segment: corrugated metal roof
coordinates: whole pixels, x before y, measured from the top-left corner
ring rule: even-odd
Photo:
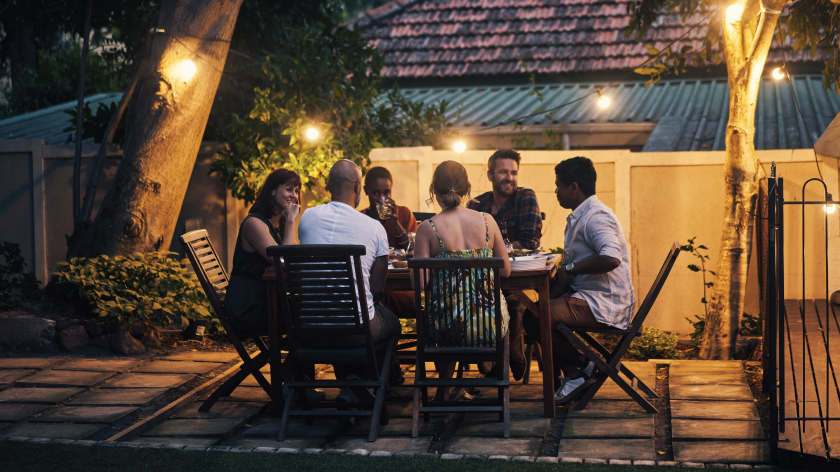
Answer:
[[[0,140],[16,140],[43,139],[48,145],[58,145],[74,142],[75,137],[74,132],[63,130],[71,125],[71,119],[64,111],[69,110],[75,110],[78,102],[73,101],[6,119],[0,121]],[[108,106],[112,103],[118,102],[122,96],[122,92],[107,93],[97,94],[86,98],[85,102],[89,104],[92,111],[96,113],[100,103]],[[92,138],[83,142],[93,142]]]
[[[598,123],[657,123],[666,116],[683,117],[685,121],[675,151],[724,149],[723,135],[728,118],[729,89],[726,79],[669,79],[647,88],[643,82],[622,82],[604,91],[611,97],[611,106],[604,110],[597,105],[597,94],[555,111],[552,123],[543,114],[520,121],[524,127]],[[606,85],[602,83],[543,83],[536,88],[545,96],[542,104],[529,86],[485,86],[402,88],[408,98],[428,104],[444,99],[449,103],[446,118],[453,128],[468,132],[484,127],[498,125],[516,117],[531,114],[540,108],[549,109],[584,96]],[[756,149],[791,149],[810,148],[808,133],[815,142],[840,110],[840,97],[822,88],[822,75],[804,75],[792,77],[796,93],[806,124],[799,119],[787,81],[762,80],[756,115]]]

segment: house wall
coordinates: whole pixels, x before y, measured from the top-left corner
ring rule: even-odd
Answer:
[[[554,166],[562,160],[579,155],[592,158],[598,174],[597,195],[618,217],[629,243],[633,283],[639,300],[647,294],[672,242],[677,241],[684,244],[690,237],[709,248],[709,268],[715,271],[722,227],[724,186],[723,177],[724,152],[633,153],[625,151],[523,151],[518,185],[535,190],[542,211],[546,213],[543,229],[542,248],[562,247],[565,224],[569,211],[560,207],[554,196]],[[473,197],[492,189],[486,177],[486,161],[493,151],[467,151],[459,155],[453,151],[436,151],[429,147],[409,148],[377,149],[371,153],[372,165],[381,165],[390,169],[395,178],[394,197],[399,204],[407,206],[413,211],[440,211],[436,204],[430,208],[425,203],[433,169],[444,160],[455,160],[464,164],[469,172]],[[698,262],[687,254],[681,254],[648,318],[647,325],[685,334],[693,329],[684,318],[704,314],[700,300],[703,295],[702,275],[687,270],[686,265]],[[817,176],[813,152],[809,150],[757,151],[758,158],[769,176],[771,162],[777,162],[777,174],[785,180],[785,200],[801,200],[801,186],[807,180]],[[806,297],[824,297],[825,266],[823,260],[825,240],[822,230],[825,215],[821,207],[810,206],[805,214]],[[802,239],[801,208],[791,205],[786,207],[786,293],[788,297],[799,297],[801,293],[802,264],[799,250]],[[830,291],[840,289],[840,210],[828,216]],[[752,257],[745,312],[758,315],[757,259]],[[820,166],[831,194],[839,196],[837,159],[821,158]],[[807,187],[806,198],[813,201],[822,198],[822,191],[813,183]]]
[[[74,151],[72,146],[51,146],[39,141],[0,141],[0,240],[18,243],[26,260],[28,270],[32,270],[40,281],[45,282],[57,263],[65,259],[67,248],[65,236],[71,234],[73,229],[72,206],[72,175]],[[194,167],[169,250],[184,255],[178,237],[185,232],[202,228],[206,229],[221,259],[230,267],[239,224],[246,213],[243,203],[232,197],[218,176],[210,174],[211,155],[220,147],[215,143],[204,143],[201,147]],[[108,190],[122,155],[114,152],[104,160],[92,217]],[[85,145],[83,149],[82,174],[83,195],[97,145]]]

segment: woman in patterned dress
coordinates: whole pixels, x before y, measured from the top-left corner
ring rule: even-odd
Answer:
[[[487,215],[466,208],[461,204],[467,199],[471,188],[466,170],[459,162],[447,161],[436,167],[431,183],[429,205],[434,199],[443,210],[431,219],[424,222],[417,229],[415,245],[415,258],[453,258],[502,257],[505,266],[500,270],[501,277],[509,277],[511,269],[505,244],[495,220]],[[472,284],[461,283],[451,287],[439,286],[433,283],[429,303],[434,305],[431,309],[439,313],[447,306],[451,312],[443,313],[445,329],[441,330],[430,329],[430,335],[436,339],[454,329],[470,330],[469,338],[493,343],[498,339],[502,339],[507,330],[509,317],[505,300],[500,302],[503,333],[499,336],[495,333],[494,306],[496,301],[492,299],[494,279],[491,271],[484,271],[488,276],[481,278],[471,277]],[[494,308],[479,322],[470,319],[470,300],[477,300]],[[454,372],[455,362],[435,362],[440,378],[451,378]],[[493,367],[493,362],[479,364],[479,371],[486,375]],[[446,390],[441,388],[436,391],[435,400],[444,400]]]

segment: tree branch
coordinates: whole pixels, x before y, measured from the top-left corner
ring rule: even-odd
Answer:
[[[145,59],[140,65],[133,78],[132,81],[123,94],[104,134],[103,140],[95,158],[89,179],[86,187],[84,199],[80,216],[80,221],[85,222],[89,222],[98,185],[98,180],[101,170],[102,163],[123,114],[140,78],[144,72],[147,64]]]

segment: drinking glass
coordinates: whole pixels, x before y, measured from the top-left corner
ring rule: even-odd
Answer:
[[[385,197],[381,197],[376,203],[378,215],[379,215],[380,219],[387,219],[391,218],[393,214],[392,209],[388,204],[387,206],[387,201]]]

